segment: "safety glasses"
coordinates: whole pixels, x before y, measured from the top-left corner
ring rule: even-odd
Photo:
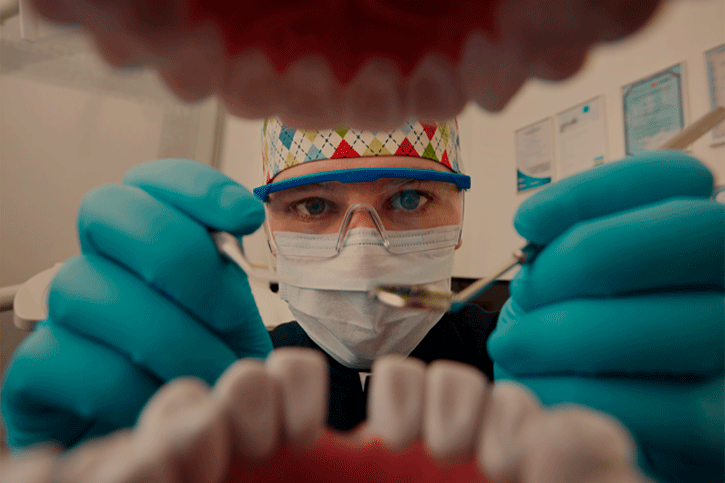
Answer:
[[[265,201],[266,217],[265,227],[271,248],[275,255],[301,257],[333,257],[350,241],[351,229],[362,228],[355,232],[358,243],[380,243],[392,253],[426,250],[426,246],[455,246],[460,240],[464,201],[463,191],[470,187],[470,177],[461,174],[432,170],[397,168],[367,168],[363,169],[329,171],[292,178],[262,186],[254,190],[255,195]],[[437,238],[432,244],[431,237]]]

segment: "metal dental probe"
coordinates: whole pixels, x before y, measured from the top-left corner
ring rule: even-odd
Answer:
[[[488,275],[476,281],[460,292],[454,294],[434,291],[421,286],[384,285],[375,287],[369,291],[369,296],[374,298],[387,305],[400,308],[417,308],[432,311],[443,311],[456,312],[487,289],[500,276],[518,264],[522,264],[531,259],[539,247],[533,244],[528,244],[522,248],[513,252],[512,257]]]

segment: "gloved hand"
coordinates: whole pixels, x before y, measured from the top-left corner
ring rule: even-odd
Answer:
[[[604,411],[622,420],[638,441],[642,469],[661,481],[723,481],[723,403],[725,256],[725,207],[708,199],[712,191],[713,177],[702,164],[681,152],[661,151],[598,167],[550,185],[523,202],[514,219],[516,230],[528,240],[545,246],[535,259],[521,269],[510,285],[511,297],[503,308],[497,326],[488,343],[496,379],[514,379],[530,387],[547,405],[571,401]]]
[[[225,369],[240,357],[266,357],[273,347],[260,317],[245,275],[238,267],[219,255],[207,229],[222,230],[240,236],[254,232],[264,220],[263,206],[243,187],[207,165],[181,159],[166,159],[142,164],[130,170],[120,185],[105,185],[86,195],[79,210],[78,223],[82,254],[67,261],[53,279],[49,293],[49,314],[22,343],[10,363],[2,392],[2,406],[10,447],[18,448],[53,439],[67,446],[133,423],[145,403],[163,383],[179,376],[195,376],[212,385]]]

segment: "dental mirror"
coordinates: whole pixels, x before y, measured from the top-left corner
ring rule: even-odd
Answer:
[[[225,232],[211,232],[212,238],[219,252],[223,254],[236,264],[238,265],[241,270],[247,274],[248,278],[257,281],[271,283],[288,283],[294,280],[292,277],[281,275],[275,272],[254,267],[245,257],[242,246],[238,239],[232,234]]]
[[[432,291],[424,285],[414,285],[410,286],[398,285],[382,285],[370,290],[368,295],[386,305],[399,308],[416,308],[431,311],[441,311],[456,312],[487,289],[503,274],[518,264],[522,264],[531,259],[539,247],[533,244],[528,244],[521,249],[514,251],[510,259],[486,276],[476,281],[460,292],[456,293]]]

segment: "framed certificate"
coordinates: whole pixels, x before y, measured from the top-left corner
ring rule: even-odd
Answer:
[[[725,205],[725,185],[721,186],[719,186],[715,187],[713,191],[712,198],[713,199],[718,202]]]
[[[520,192],[550,183],[552,179],[552,170],[554,159],[553,118],[549,118],[515,131],[517,179],[517,190]]]
[[[603,163],[607,161],[607,147],[603,96],[599,96],[562,112],[557,115],[557,129],[558,135],[557,152],[557,175],[559,179],[575,174]]]
[[[712,109],[718,106],[725,106],[725,43],[706,52],[705,57],[707,72],[710,103]],[[725,143],[725,121],[717,125],[712,131],[712,140],[714,144]]]
[[[677,64],[654,74],[650,76],[627,85],[622,88],[624,123],[625,155],[633,155],[646,151],[656,149],[683,128],[685,123],[685,118],[683,96],[683,64]]]

